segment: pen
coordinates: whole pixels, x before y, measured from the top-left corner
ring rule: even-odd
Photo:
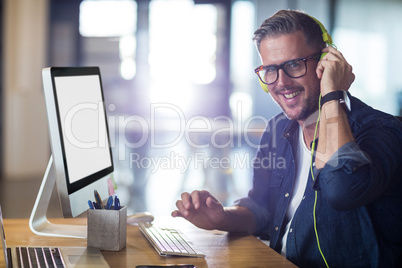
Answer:
[[[104,209],[105,208],[102,202],[102,198],[101,200],[99,193],[98,194],[97,190],[94,190],[94,194],[96,202],[100,207],[102,209]]]
[[[116,194],[114,201],[114,208],[115,210],[119,210],[120,208],[120,202],[118,197],[117,196]]]
[[[106,209],[110,209],[112,207],[113,201],[113,197],[111,196],[110,195],[107,201],[106,208]]]
[[[88,204],[90,209],[94,209],[94,207],[91,200],[88,200]]]

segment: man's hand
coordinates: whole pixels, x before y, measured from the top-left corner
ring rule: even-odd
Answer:
[[[173,217],[182,217],[186,219],[198,227],[209,230],[218,229],[223,229],[225,222],[225,211],[223,207],[220,202],[207,191],[194,191],[190,194],[185,192],[181,196],[181,200],[176,201],[177,210],[173,211],[172,214]]]
[[[317,66],[316,72],[319,79],[321,79],[321,93],[324,97],[327,93],[338,90],[348,91],[355,78],[355,76],[352,71],[352,66],[346,61],[341,52],[330,46],[322,50],[323,53],[327,53],[320,61]]]
[[[172,212],[172,217],[182,217],[192,223],[197,227],[209,230],[217,229],[219,230],[231,232],[246,232],[253,234],[256,230],[256,225],[254,215],[248,208],[240,206],[223,207],[221,203],[207,191],[193,191],[191,194],[182,192],[181,199],[176,202],[177,210]]]
[[[319,140],[316,154],[315,163],[317,169],[323,168],[330,158],[345,144],[354,140],[354,139],[345,110],[341,108],[340,104],[337,100],[333,100],[322,105],[321,110],[319,133]],[[321,80],[320,89],[321,87],[321,95],[324,96],[330,92],[339,90],[344,91],[348,91],[355,78],[355,76],[352,71],[352,66],[348,64],[344,57],[339,51],[332,47],[328,47],[322,50],[322,52],[327,53],[319,62],[316,69],[317,75]]]

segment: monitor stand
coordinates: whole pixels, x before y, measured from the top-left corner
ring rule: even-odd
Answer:
[[[56,182],[55,170],[53,162],[53,158],[54,157],[50,156],[49,162],[40,187],[37,198],[34,205],[29,221],[29,226],[33,233],[44,236],[64,237],[75,238],[81,238],[86,239],[87,235],[87,225],[74,225],[58,224],[52,223],[48,220],[46,215],[50,201],[51,196]]]

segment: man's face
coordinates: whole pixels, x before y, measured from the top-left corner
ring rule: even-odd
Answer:
[[[310,58],[307,62],[307,72],[305,76],[298,78],[292,78],[286,75],[282,69],[279,72],[278,78],[276,82],[268,86],[271,95],[274,100],[282,109],[289,119],[300,121],[304,121],[313,113],[318,109],[318,105],[320,90],[320,81],[317,77],[316,73],[317,61]],[[307,47],[303,33],[299,31],[291,34],[286,34],[273,37],[268,37],[262,40],[260,47],[260,52],[262,60],[264,66],[269,65],[279,65],[283,62],[298,58],[305,58],[319,52],[308,46]]]

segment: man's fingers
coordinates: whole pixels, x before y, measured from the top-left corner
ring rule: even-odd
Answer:
[[[181,215],[185,217],[186,216],[189,214],[189,209],[187,209],[184,205],[182,200],[178,200],[176,203],[177,210]]]
[[[321,79],[322,77],[322,73],[323,75],[324,68],[322,64],[321,59],[317,66],[316,71],[316,72],[318,79]]]
[[[328,91],[341,90],[348,91],[355,78],[352,67],[345,59],[342,53],[334,48],[329,46],[323,49],[322,52],[327,54],[319,61],[317,65],[316,72],[318,78],[321,79],[321,93],[325,95]]]
[[[192,204],[192,198],[190,194],[186,192],[185,192],[181,194],[181,199],[183,206],[186,210],[189,210],[191,208]]]
[[[193,191],[191,194],[192,203],[195,209],[199,209],[200,207],[200,206],[204,205],[208,197],[211,197],[211,195],[208,191],[202,190],[200,191]]]
[[[187,217],[190,215],[190,211],[194,209],[194,210],[198,210],[200,207],[205,205],[209,206],[211,205],[214,206],[211,202],[215,202],[217,206],[221,204],[213,197],[212,197],[208,191],[194,191],[190,194],[186,192],[185,192],[181,194],[181,199],[176,202],[176,204],[177,210],[172,212],[172,215],[182,216],[183,217]],[[206,205],[207,199],[210,199],[209,204],[209,205],[207,203]]]
[[[171,216],[174,217],[183,217],[184,219],[184,215],[182,215],[182,213],[180,211],[176,210],[174,210],[173,212],[172,210]]]

